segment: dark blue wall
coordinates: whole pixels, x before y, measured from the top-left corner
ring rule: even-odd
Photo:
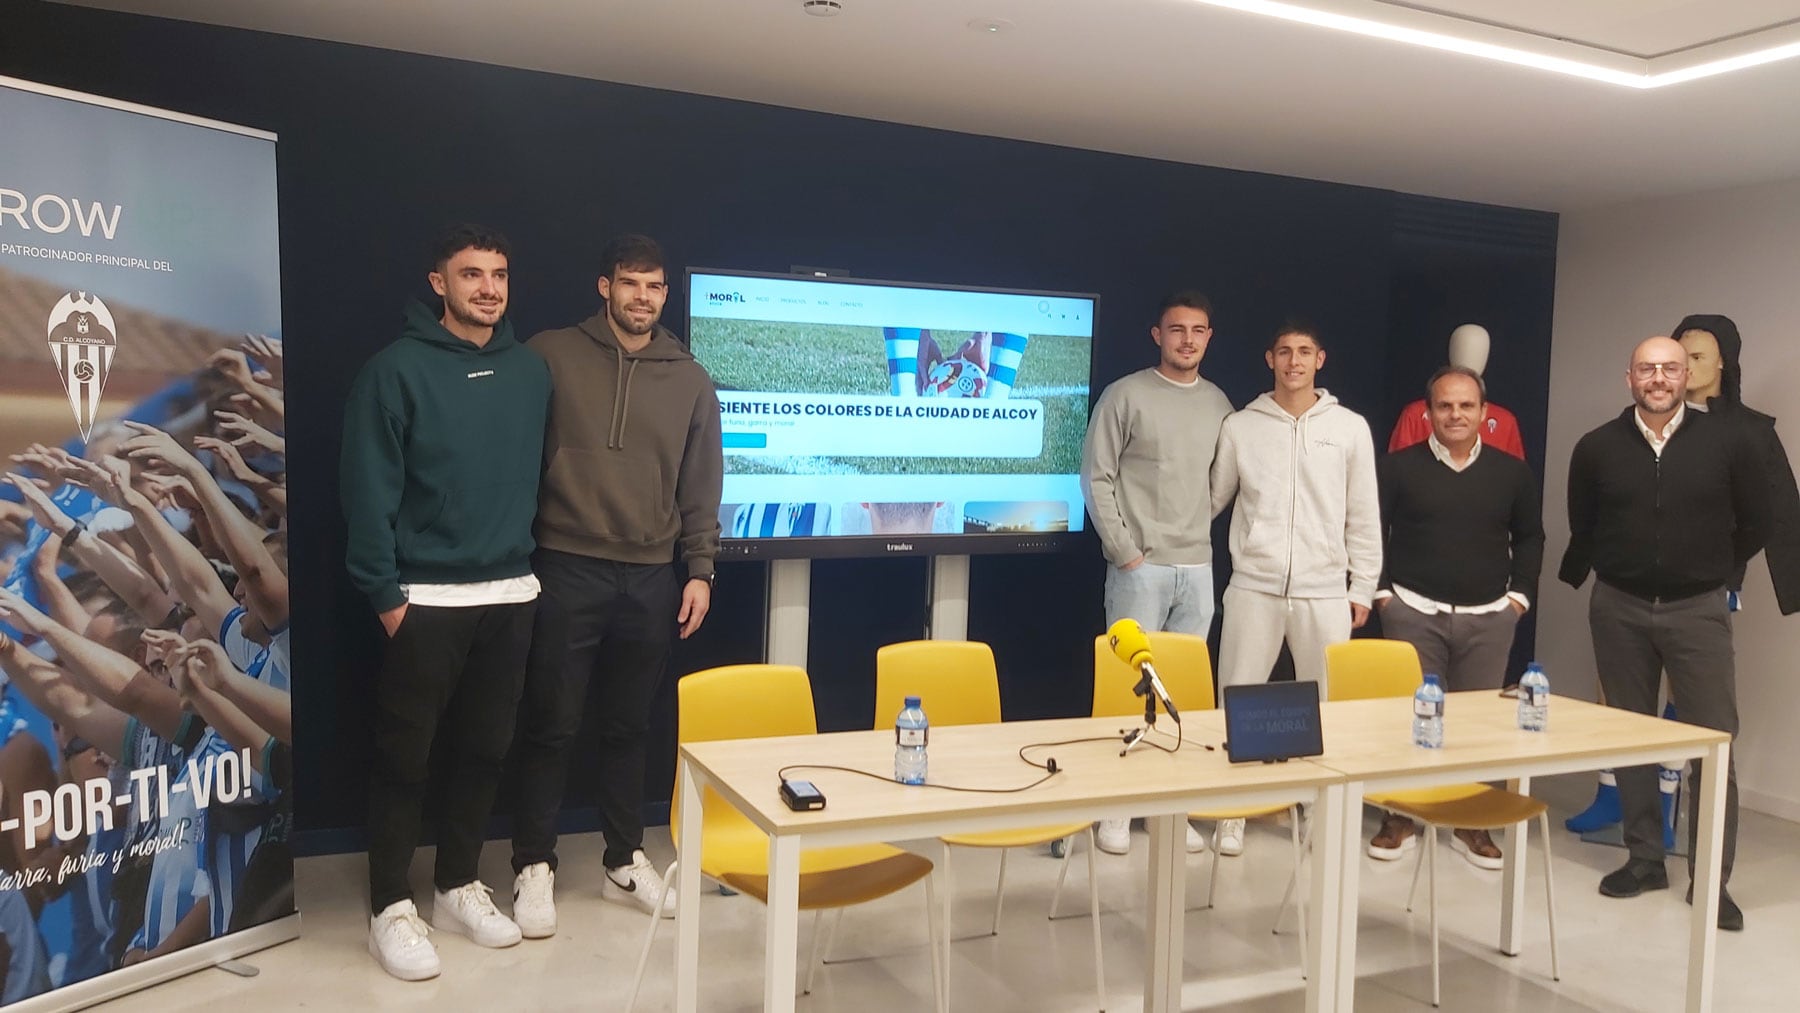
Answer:
[[[421,244],[447,222],[470,219],[497,226],[514,239],[514,324],[525,334],[593,313],[596,251],[610,233],[641,230],[662,239],[675,263],[783,272],[796,263],[841,266],[873,278],[1096,292],[1102,296],[1094,388],[1155,361],[1147,330],[1157,297],[1175,287],[1200,286],[1216,299],[1216,336],[1203,368],[1240,405],[1269,385],[1260,350],[1283,317],[1300,314],[1322,327],[1331,355],[1320,381],[1369,418],[1379,440],[1436,363],[1453,324],[1498,313],[1494,395],[1514,409],[1540,456],[1547,386],[1554,216],[1418,200],[1374,190],[930,130],[320,42],[107,13],[29,0],[12,6],[0,37],[0,73],[278,132],[284,309],[289,364],[298,818],[303,849],[354,845],[363,819],[366,719],[377,626],[343,574],[335,466],[342,400],[359,363],[396,333],[402,298],[425,293]],[[1091,696],[1090,639],[1101,628],[1101,558],[1092,542],[1058,557],[980,557],[973,562],[970,634],[995,646],[1009,718],[1083,713]],[[871,719],[874,652],[880,643],[916,636],[924,624],[925,563],[904,559],[817,563],[810,665],[823,728],[863,727]],[[711,618],[675,655],[675,672],[760,658],[764,574],[758,563],[723,566]],[[665,708],[653,763],[653,797],[667,798],[673,726]],[[578,756],[570,783],[570,826],[584,825],[588,780]],[[1453,242],[1434,242],[1418,221],[1447,221]]]

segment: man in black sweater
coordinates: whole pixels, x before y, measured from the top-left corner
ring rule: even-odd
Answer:
[[[1435,372],[1427,386],[1427,412],[1433,429],[1428,441],[1385,456],[1378,464],[1385,567],[1375,599],[1385,635],[1414,644],[1425,671],[1438,673],[1449,690],[1498,689],[1502,684],[1517,622],[1531,604],[1540,572],[1544,538],[1537,480],[1523,460],[1485,448],[1478,434],[1487,409],[1481,376],[1466,367],[1447,366]],[[1415,829],[1408,818],[1389,815],[1367,850],[1373,858],[1397,860],[1416,843]],[[1502,853],[1486,831],[1458,829],[1451,846],[1479,869],[1501,869]]]
[[[1626,376],[1636,405],[1582,437],[1572,454],[1567,495],[1571,537],[1559,571],[1560,579],[1578,588],[1592,569],[1598,579],[1590,600],[1590,621],[1598,674],[1607,704],[1644,714],[1654,714],[1662,672],[1666,670],[1675,706],[1685,721],[1737,734],[1734,657],[1725,585],[1760,548],[1767,523],[1768,495],[1756,449],[1739,425],[1685,408],[1687,353],[1675,340],[1658,336],[1636,347]],[[1667,887],[1655,765],[1618,771],[1628,862],[1601,880],[1601,894],[1620,898]],[[1733,769],[1728,771],[1721,883],[1730,880],[1737,827],[1737,788]],[[1721,929],[1742,930],[1742,912],[1722,888],[1718,924]],[[1689,869],[1691,878],[1699,799],[1695,792],[1689,832]]]

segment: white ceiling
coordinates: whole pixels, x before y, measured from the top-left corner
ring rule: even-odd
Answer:
[[[1004,137],[1558,211],[1800,176],[1800,59],[1657,89],[1638,90],[1262,17],[1187,0],[846,0],[840,17],[810,18],[795,0],[337,0],[245,3],[240,0],[67,0],[102,7]],[[1800,20],[1800,0],[1425,0],[1404,4],[1638,56],[1651,56]],[[1012,23],[999,35],[971,31],[969,22],[988,17]]]

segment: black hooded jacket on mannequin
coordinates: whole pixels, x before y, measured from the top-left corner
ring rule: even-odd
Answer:
[[[1721,359],[1721,395],[1708,399],[1707,411],[1739,421],[1755,444],[1762,460],[1770,491],[1769,524],[1765,552],[1778,606],[1783,615],[1800,612],[1800,493],[1786,451],[1776,431],[1774,417],[1744,406],[1741,396],[1742,376],[1740,362],[1742,339],[1733,320],[1718,314],[1698,314],[1685,317],[1671,335],[1677,339],[1690,330],[1703,330],[1715,335]],[[1741,568],[1729,586],[1741,590],[1744,575]]]

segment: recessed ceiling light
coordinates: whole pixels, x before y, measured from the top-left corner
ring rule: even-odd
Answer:
[[[1224,8],[1641,89],[1662,87],[1800,56],[1800,23],[1790,22],[1739,36],[1647,57],[1629,55],[1571,41],[1455,17],[1426,8],[1385,0],[1194,0],[1199,3]]]
[[[978,18],[967,22],[967,29],[985,35],[997,35],[1010,31],[1014,26],[1013,22],[999,18]]]
[[[832,17],[843,13],[844,5],[839,0],[802,0],[802,8],[805,13],[817,17]]]

